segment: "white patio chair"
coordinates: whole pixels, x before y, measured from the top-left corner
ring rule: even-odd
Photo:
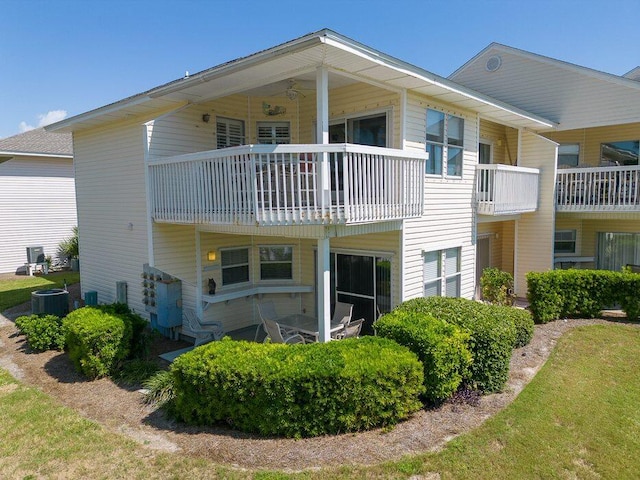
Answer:
[[[191,309],[184,309],[184,316],[187,321],[188,328],[195,336],[194,346],[198,346],[208,342],[222,339],[225,334],[222,323],[216,321],[214,322],[202,322],[198,317],[195,311]]]
[[[264,327],[267,333],[265,340],[270,339],[272,343],[305,343],[305,340],[303,336],[299,334],[292,334],[284,332],[280,327],[278,323],[270,319],[264,318],[263,321]]]
[[[258,304],[258,310],[261,321],[256,327],[254,341],[257,342],[261,328],[266,334],[267,332],[264,324],[264,320],[267,319],[275,321],[278,317],[276,312],[275,307],[272,301],[266,301]]]
[[[364,317],[363,319],[355,320],[351,322],[342,330],[338,334],[338,339],[354,338],[358,338],[360,334],[364,321]]]
[[[352,304],[341,302],[336,302],[331,322],[333,326],[339,323],[346,327],[351,322],[353,307],[355,306]],[[333,338],[337,338],[339,334],[340,334],[344,331],[340,330],[332,335]]]

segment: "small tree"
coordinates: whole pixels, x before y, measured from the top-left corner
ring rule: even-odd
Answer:
[[[59,259],[63,262],[73,259],[78,259],[79,255],[78,226],[74,226],[72,229],[72,235],[64,239],[59,243],[58,248],[57,254]]]
[[[515,294],[513,291],[513,277],[510,273],[502,271],[494,267],[484,268],[480,281],[482,296],[484,300],[492,304],[501,305],[512,305],[515,299]]]

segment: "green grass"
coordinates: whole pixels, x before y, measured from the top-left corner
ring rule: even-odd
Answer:
[[[66,280],[67,285],[78,283],[80,280],[79,272],[58,272],[46,275],[17,277],[11,280],[0,281],[0,312],[17,305],[30,301],[32,291],[40,289],[57,288],[61,288]]]
[[[248,478],[270,479],[293,478],[405,478],[437,472],[442,479],[497,479],[582,478],[627,479],[638,478],[640,461],[640,328],[622,325],[579,327],[562,337],[547,363],[511,405],[477,429],[452,441],[440,452],[407,457],[401,460],[371,467],[336,467],[292,475],[272,471],[249,472],[233,470],[206,460],[189,458],[180,453],[154,453],[81,417],[35,389],[24,386],[0,369],[0,478],[33,478],[62,476],[72,478]]]

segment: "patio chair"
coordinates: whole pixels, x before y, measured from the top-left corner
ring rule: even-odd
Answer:
[[[358,338],[360,334],[364,322],[364,318],[352,321],[342,330],[339,333],[339,339],[354,338]]]
[[[198,346],[208,342],[222,339],[225,334],[222,323],[216,321],[214,322],[202,322],[198,317],[195,311],[191,309],[184,309],[184,316],[187,321],[188,328],[195,336],[194,346]]]
[[[257,343],[259,335],[261,328],[268,335],[264,325],[264,320],[267,319],[275,321],[278,317],[276,312],[275,307],[272,301],[266,301],[258,304],[258,310],[261,320],[261,322],[256,326],[256,330],[254,340]]]
[[[354,305],[352,304],[341,302],[336,302],[331,322],[333,326],[339,323],[346,327],[350,322],[352,317],[352,313]],[[340,331],[333,334],[333,338],[337,338],[337,336],[344,330],[340,330]]]
[[[299,334],[292,334],[284,332],[280,327],[278,323],[270,319],[264,318],[263,321],[264,327],[267,333],[265,340],[270,339],[272,343],[305,343],[305,340],[303,336]]]

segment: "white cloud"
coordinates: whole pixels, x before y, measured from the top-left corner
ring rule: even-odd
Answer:
[[[24,121],[20,122],[19,127],[21,133],[38,128],[63,120],[67,117],[67,111],[63,110],[54,110],[46,113],[37,115],[38,121],[37,128],[31,125]]]

